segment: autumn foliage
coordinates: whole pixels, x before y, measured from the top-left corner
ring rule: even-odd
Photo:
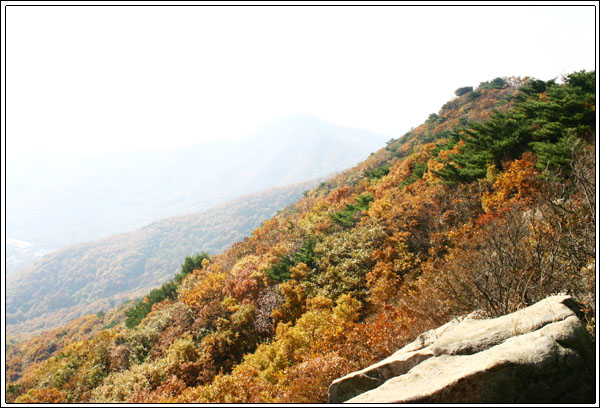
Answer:
[[[366,161],[320,185],[224,253],[204,260],[179,278],[167,296],[153,300],[134,326],[121,324],[59,346],[26,364],[22,360],[41,344],[35,342],[8,361],[11,372],[7,396],[15,402],[242,403],[326,403],[328,385],[335,379],[386,357],[425,330],[472,311],[497,316],[522,308],[556,292],[569,292],[581,303],[590,332],[595,330],[595,136],[595,124],[590,121],[596,97],[589,85],[596,73],[579,72],[566,77],[563,84],[516,78],[497,78],[474,89],[462,91],[422,125],[378,151]],[[566,108],[573,110],[573,117],[560,113]]]

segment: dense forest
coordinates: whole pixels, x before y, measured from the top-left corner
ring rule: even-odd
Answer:
[[[7,400],[22,403],[58,402],[199,403],[326,403],[330,381],[386,357],[424,331],[477,309],[490,316],[504,315],[556,293],[569,293],[581,304],[589,333],[595,334],[595,119],[595,72],[580,71],[565,76],[562,81],[525,78],[495,78],[476,87],[459,87],[455,97],[421,124],[353,168],[319,185],[223,254],[209,257],[202,253],[185,259],[180,273],[124,312],[115,326],[95,329],[93,336],[50,344],[34,339],[25,344],[13,345],[8,357]],[[44,356],[36,359],[34,347]]]
[[[105,310],[136,297],[143,296],[147,291],[171,278],[178,269],[182,259],[199,248],[212,254],[220,253],[236,242],[246,237],[265,220],[275,215],[278,210],[298,200],[306,190],[317,185],[321,179],[270,189],[240,197],[205,211],[159,220],[142,228],[102,239],[73,245],[51,253],[17,274],[7,277],[6,310],[7,335],[16,336],[51,328],[85,314]]]

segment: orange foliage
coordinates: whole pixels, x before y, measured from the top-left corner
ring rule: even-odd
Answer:
[[[169,399],[178,395],[186,389],[185,383],[174,375],[171,376],[153,391],[143,391],[134,396],[129,402],[138,404],[163,403],[169,400]]]
[[[336,205],[351,195],[351,188],[348,186],[343,186],[336,189],[329,193],[325,200],[328,204],[336,204]]]
[[[530,205],[533,201],[535,195],[539,190],[538,173],[535,167],[536,159],[534,153],[526,152],[520,160],[515,160],[508,166],[507,170],[496,179],[491,193],[485,192],[482,197],[482,206],[486,213],[506,211],[512,205],[516,203],[525,206]]]
[[[482,90],[477,99],[462,96],[450,102],[440,112],[439,118],[414,129],[402,141],[393,141],[366,161],[310,191],[298,205],[264,223],[252,236],[233,246],[227,253],[213,257],[210,265],[189,275],[183,282],[178,300],[156,304],[148,318],[133,332],[124,331],[95,345],[82,342],[70,348],[85,356],[86,364],[105,362],[111,378],[129,379],[127,384],[111,394],[124,401],[143,403],[326,403],[328,386],[334,379],[383,359],[423,332],[480,307],[494,314],[509,312],[556,288],[577,288],[575,281],[582,281],[589,292],[595,265],[590,257],[580,256],[586,263],[570,260],[572,254],[586,253],[573,232],[593,223],[576,211],[595,191],[584,191],[563,205],[568,210],[558,218],[556,206],[539,206],[540,189],[532,153],[505,165],[503,174],[490,167],[487,179],[451,187],[441,184],[432,171],[441,165],[430,154],[441,141],[423,144],[421,140],[436,140],[435,133],[457,125],[461,119],[478,120],[487,117],[500,99],[515,92],[510,88]],[[289,268],[290,280],[280,282],[267,278],[265,271],[284,256],[295,253],[309,236],[316,242],[309,266],[301,262]],[[354,225],[341,230],[334,228],[329,215],[367,192],[375,198]],[[46,368],[26,375],[19,384],[24,390],[20,400],[60,399],[62,390],[33,388],[54,371]],[[367,181],[363,171],[389,164],[389,174]],[[70,393],[89,371],[82,370],[66,386]],[[439,157],[446,160],[463,146],[461,141],[451,149],[439,152]],[[65,360],[52,360],[58,370],[68,366]],[[145,352],[136,363],[132,357],[140,349]],[[38,344],[40,355],[48,351],[44,344]],[[163,322],[159,330],[153,320]],[[132,383],[140,386],[131,392]]]
[[[67,402],[65,393],[55,388],[44,388],[40,389],[34,389],[22,396],[17,399],[16,403],[33,404],[58,404]]]
[[[282,322],[295,322],[306,310],[306,300],[307,296],[300,282],[308,275],[308,268],[303,262],[297,265],[290,268],[291,278],[290,280],[279,285],[280,292],[284,297],[283,303],[271,313],[271,315],[275,323]]]
[[[301,404],[314,403],[318,402],[323,403],[327,402],[329,384],[334,380],[352,371],[357,366],[335,353],[327,353],[329,354],[315,356],[293,367],[287,372],[287,376],[283,393],[280,397],[276,399],[276,403],[290,403]]]
[[[242,302],[256,302],[260,292],[264,287],[264,275],[258,272],[260,260],[257,256],[248,256],[239,261],[234,267],[231,274],[227,279],[223,290],[223,294],[232,296]]]
[[[199,276],[199,283],[192,288],[181,293],[180,300],[194,310],[204,309],[205,305],[216,301],[220,302],[222,296],[222,292],[226,281],[226,275],[222,272],[212,272],[212,270],[206,270],[193,271]]]

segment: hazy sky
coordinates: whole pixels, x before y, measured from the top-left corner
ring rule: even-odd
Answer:
[[[580,69],[595,69],[595,7],[166,7],[7,7],[7,150],[9,157],[18,157],[33,151],[71,153],[155,149],[191,144],[206,139],[239,137],[276,117],[302,111],[344,126],[364,128],[397,137],[423,122],[431,112],[437,112],[459,86],[476,85],[498,76],[531,76],[546,80]]]

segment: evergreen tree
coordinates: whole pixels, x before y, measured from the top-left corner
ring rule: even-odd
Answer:
[[[565,84],[560,85],[552,81],[544,82],[531,79],[517,94],[514,107],[505,113],[495,111],[490,120],[480,123],[472,123],[454,136],[465,142],[458,153],[448,155],[450,160],[443,161],[446,166],[433,172],[450,184],[473,181],[485,176],[488,165],[493,165],[502,171],[504,163],[520,157],[526,150],[533,149],[538,155],[538,169],[550,168],[568,170],[570,152],[569,147],[574,143],[572,138],[591,139],[595,133],[595,71],[588,72],[582,71],[565,76]],[[482,87],[500,87],[500,81],[494,80]],[[459,140],[455,137],[451,140],[453,145]]]
[[[181,272],[175,275],[173,279],[165,283],[159,288],[151,290],[145,298],[137,303],[136,305],[125,312],[126,317],[125,324],[127,328],[132,328],[138,325],[151,310],[153,305],[167,299],[175,299],[177,296],[177,288],[185,276],[186,276],[194,270],[202,268],[202,261],[209,259],[209,255],[205,251],[194,256],[187,256],[181,267]]]

